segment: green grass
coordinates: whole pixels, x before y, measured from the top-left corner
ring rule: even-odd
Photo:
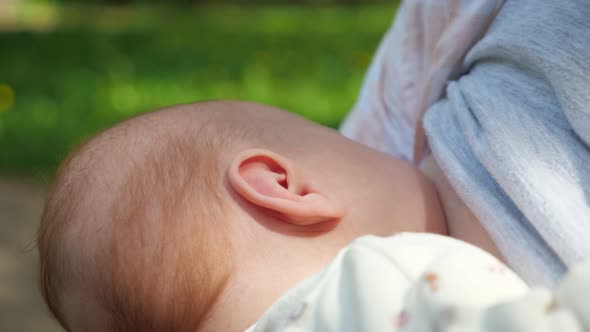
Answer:
[[[73,146],[99,130],[131,115],[169,105],[211,99],[241,99],[266,103],[287,109],[329,126],[336,127],[355,101],[366,68],[381,37],[389,25],[395,9],[393,2],[390,6],[346,7],[223,7],[216,8],[142,7],[119,9],[97,7],[79,8],[53,8],[38,15],[45,22],[41,32],[0,32],[0,84],[7,84],[14,92],[14,105],[0,113],[0,173],[38,176],[50,173]],[[21,16],[34,23],[35,12]]]

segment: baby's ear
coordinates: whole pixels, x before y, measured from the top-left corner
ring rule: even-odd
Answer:
[[[341,218],[343,214],[341,207],[335,202],[309,186],[309,181],[294,171],[294,165],[287,159],[271,151],[260,149],[249,149],[239,154],[232,163],[229,170],[229,180],[235,191],[254,206],[278,213],[287,221],[293,224],[304,226]]]

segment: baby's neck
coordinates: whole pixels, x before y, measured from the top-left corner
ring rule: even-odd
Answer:
[[[448,232],[450,236],[470,243],[492,254],[502,260],[502,255],[489,235],[477,218],[458,195],[448,182],[446,177],[431,154],[426,156],[420,166],[420,168],[435,185],[444,211]]]

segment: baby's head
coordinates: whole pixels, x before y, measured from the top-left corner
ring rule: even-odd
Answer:
[[[41,261],[41,278],[43,294],[53,313],[65,328],[74,331],[236,331],[246,329],[285,291],[303,278],[319,270],[353,239],[366,234],[387,235],[402,231],[444,232],[444,222],[433,188],[417,171],[407,164],[353,142],[333,131],[283,111],[257,104],[225,101],[180,106],[132,118],[101,133],[75,151],[61,166],[49,194],[41,224],[38,242]]]

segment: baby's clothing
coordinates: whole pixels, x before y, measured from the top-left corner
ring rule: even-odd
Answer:
[[[277,331],[367,332],[376,331],[440,332],[551,331],[583,332],[581,326],[586,325],[586,331],[590,331],[590,306],[584,301],[590,293],[590,265],[571,276],[554,299],[549,291],[542,289],[529,290],[525,283],[493,256],[474,246],[452,238],[433,234],[404,233],[391,237],[366,236],[358,239],[345,249],[322,271],[298,284],[277,301],[248,332]]]
[[[544,0],[449,0],[444,1],[409,0],[402,3],[392,30],[386,35],[369,71],[358,103],[341,129],[344,135],[403,159],[411,160],[416,125],[424,111],[424,127],[432,153],[454,190],[480,221],[512,268],[529,283],[554,286],[568,267],[590,256],[590,150],[590,50],[590,2],[583,0],[564,1]]]

